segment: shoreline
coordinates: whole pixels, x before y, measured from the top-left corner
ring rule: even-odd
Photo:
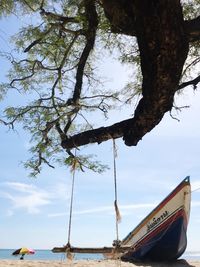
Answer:
[[[63,266],[70,267],[74,266],[79,267],[120,267],[154,267],[200,267],[200,261],[196,260],[188,260],[190,261],[182,260],[178,260],[174,262],[141,262],[133,263],[125,262],[117,260],[73,260],[75,261],[67,260],[62,260],[64,261],[58,260],[25,260],[14,259],[10,260],[2,260],[4,259],[0,260],[0,267],[11,267],[15,266],[34,267],[54,267]]]

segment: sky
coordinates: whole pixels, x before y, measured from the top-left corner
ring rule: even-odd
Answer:
[[[116,160],[117,170],[118,196],[119,207],[122,218],[119,228],[119,238],[123,238],[164,198],[169,194],[171,190],[187,176],[191,177],[192,193],[192,201],[190,219],[188,229],[188,251],[198,251],[200,234],[199,228],[200,218],[200,189],[200,126],[199,122],[200,106],[200,89],[193,92],[192,88],[188,88],[183,94],[176,99],[176,104],[180,106],[189,105],[191,107],[174,114],[180,121],[173,119],[167,113],[161,123],[143,138],[136,147],[128,147],[124,145],[122,140],[116,140],[118,155]],[[60,166],[55,169],[45,168],[37,178],[28,178],[28,171],[24,169],[22,162],[30,156],[28,152],[30,136],[18,126],[14,132],[0,125],[0,138],[1,142],[0,157],[0,237],[0,248],[16,248],[24,246],[39,249],[51,249],[55,246],[61,246],[67,243],[68,232],[69,209],[72,175],[69,170]],[[112,142],[108,141],[99,145],[94,144],[84,149],[85,153],[95,153],[98,159],[110,167],[104,174],[97,174],[90,171],[77,172],[75,176],[75,186],[71,236],[71,244],[78,246],[98,246],[111,245],[116,236],[115,229],[114,194]],[[120,87],[126,80],[129,70],[114,61],[105,61],[102,70],[102,74],[109,74],[110,79],[107,85]],[[9,42],[7,32],[13,32],[15,20],[2,20],[0,24],[0,34],[2,41],[0,49],[5,49],[5,45]],[[127,111],[122,109],[118,113],[113,112],[112,119],[120,120]],[[10,94],[5,100],[7,104],[18,101]],[[6,64],[0,68],[4,70],[0,77],[2,80],[7,68]],[[105,125],[111,122],[105,121]]]

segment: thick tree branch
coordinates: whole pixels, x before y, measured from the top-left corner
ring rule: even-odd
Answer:
[[[130,2],[127,0],[117,0],[119,1],[111,0],[101,0],[105,12],[105,16],[107,17],[110,22],[111,26],[111,31],[114,33],[124,34],[132,36],[136,36],[136,32],[135,15],[132,13],[131,15]],[[200,15],[196,18],[191,20],[188,20],[184,22],[185,32],[190,42],[192,42],[200,40]]]
[[[184,26],[185,24],[185,28],[189,38],[190,42],[199,41],[200,39],[200,16],[199,16],[196,18],[191,20],[185,21]]]
[[[117,0],[119,1],[111,0],[102,0],[102,5],[104,9],[105,15],[108,19],[110,21],[111,27],[111,31],[114,33],[119,33],[128,35],[132,36],[136,36],[135,20],[135,16],[132,12],[130,8],[130,2],[127,0]]]
[[[151,131],[161,120],[166,112],[172,110],[174,94],[177,90],[183,67],[185,61],[188,53],[189,45],[188,39],[184,28],[184,24],[180,2],[172,0],[168,1],[159,0],[155,1],[143,0],[122,1],[126,9],[126,2],[130,10],[128,15],[135,18],[135,23],[128,26],[131,32],[131,25],[136,32],[140,52],[142,75],[143,75],[142,92],[143,96],[137,107],[133,118],[115,124],[108,127],[103,127],[78,134],[69,138],[62,139],[62,146],[66,149],[95,142],[99,143],[109,139],[123,137],[125,144],[131,146],[137,144],[147,132]],[[114,3],[121,3],[121,0],[119,0]],[[108,4],[108,0],[102,2]],[[123,9],[122,14],[125,14]],[[113,10],[112,6],[109,7]]]

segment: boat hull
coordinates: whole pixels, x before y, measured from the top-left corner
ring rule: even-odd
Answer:
[[[174,191],[149,214],[122,242],[122,246],[131,246],[132,248],[122,255],[121,259],[125,261],[136,261],[140,260],[142,261],[146,260],[155,261],[165,261],[174,260],[180,257],[184,252],[186,248],[187,244],[187,234],[186,236],[188,222],[189,218],[190,204],[190,190],[189,177],[187,177]]]
[[[174,260],[178,258],[182,255],[186,248],[187,244],[186,229],[183,217],[180,217],[171,224],[170,228],[166,232],[165,228],[151,238],[139,248],[135,250],[130,251],[122,256],[121,259],[125,261],[138,260],[162,261],[170,260]]]

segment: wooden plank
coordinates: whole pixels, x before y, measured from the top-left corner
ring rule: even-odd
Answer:
[[[119,253],[123,253],[127,251],[131,250],[131,247],[106,247],[92,248],[88,248],[72,247],[66,246],[64,247],[54,247],[52,250],[53,253],[63,253],[67,252],[78,253],[102,253],[100,254],[109,253],[114,253],[112,252]]]

